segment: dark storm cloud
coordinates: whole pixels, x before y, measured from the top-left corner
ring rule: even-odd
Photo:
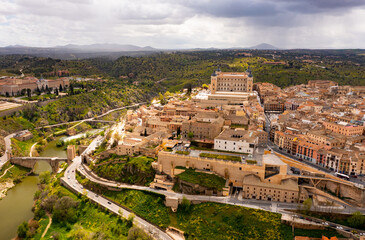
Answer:
[[[332,12],[341,13],[341,11],[346,11],[353,8],[365,6],[365,0],[258,0],[254,1],[250,0],[227,0],[223,1],[211,0],[206,1],[184,1],[180,4],[190,7],[200,14],[207,14],[226,18],[249,17],[265,17],[276,16],[280,14],[285,14],[293,12],[307,14],[327,13],[331,14]]]
[[[356,7],[365,6],[365,0],[297,0],[293,1],[287,0],[283,0],[289,3],[293,3],[298,5],[296,6],[301,6],[306,5],[313,8],[314,9],[319,9],[324,11],[334,9],[346,9]]]
[[[248,16],[248,17],[263,16],[274,15],[279,12],[276,7],[276,3],[269,1],[261,1],[239,0],[234,0],[216,1],[213,0],[209,1],[189,1],[182,3],[185,5],[195,10],[199,14],[208,14],[213,15],[218,17],[233,18]]]
[[[281,6],[287,10],[293,12],[307,14],[314,14],[321,13],[326,14],[326,13],[330,14],[334,13],[338,14],[342,14],[349,10],[361,7],[365,7],[365,0],[294,0],[296,1],[288,0],[280,0],[277,2],[281,2]]]

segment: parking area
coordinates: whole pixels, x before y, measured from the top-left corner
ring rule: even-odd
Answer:
[[[13,108],[20,106],[22,105],[20,104],[14,103],[2,101],[0,101],[0,111],[1,111]]]

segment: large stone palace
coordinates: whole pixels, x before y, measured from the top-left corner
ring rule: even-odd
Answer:
[[[33,92],[38,88],[40,89],[45,88],[43,89],[50,88],[54,88],[52,89],[59,88],[61,85],[64,89],[64,87],[69,85],[69,78],[49,79],[42,79],[44,78],[39,79],[34,77],[29,77],[19,78],[8,77],[0,79],[0,95],[6,95],[8,92],[8,95],[20,95],[20,94],[22,90],[31,89],[32,93]]]
[[[218,68],[211,76],[211,93],[214,94],[218,92],[234,92],[243,93],[252,92],[253,84],[253,77],[250,69],[249,69],[245,72],[223,72]]]

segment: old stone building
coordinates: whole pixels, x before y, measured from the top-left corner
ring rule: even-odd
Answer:
[[[38,79],[34,77],[26,77],[21,79],[15,78],[6,78],[0,79],[0,95],[20,95],[22,91],[27,91],[25,90],[30,89],[33,93],[37,88],[39,89],[54,88],[52,89],[59,88],[60,84],[64,89],[64,87],[69,85],[69,79],[67,78],[51,79]]]
[[[245,72],[222,72],[218,67],[218,70],[214,71],[212,75],[211,76],[211,93],[214,94],[217,92],[252,92],[253,84],[253,77],[250,69],[249,69]]]
[[[224,124],[224,120],[221,116],[216,118],[209,118],[209,120],[205,119],[199,119],[194,118],[190,120],[182,122],[182,136],[185,138],[189,138],[189,134],[192,133],[194,139],[197,139],[212,140],[217,136],[219,135],[222,130],[223,124]]]
[[[333,132],[343,135],[348,136],[359,135],[363,135],[364,131],[364,126],[354,125],[349,123],[343,122],[324,122],[323,125],[325,128]]]
[[[267,154],[255,164],[244,162],[230,161],[192,156],[195,154],[187,155],[179,155],[179,158],[175,153],[160,151],[158,155],[158,160],[154,167],[158,172],[166,174],[173,178],[179,171],[178,167],[182,167],[191,168],[204,171],[209,171],[228,179],[228,184],[231,189],[235,188],[242,191],[242,197],[247,198],[253,198],[261,200],[269,200],[287,202],[298,202],[306,199],[309,196],[300,192],[297,179],[287,174],[288,170],[287,164],[283,162],[276,156],[272,154]]]

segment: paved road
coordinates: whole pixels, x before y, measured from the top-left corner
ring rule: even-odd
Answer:
[[[56,124],[43,126],[41,127],[37,127],[36,129],[46,128],[51,127],[59,126],[72,123],[76,123],[81,124],[83,122],[87,121],[91,121],[98,118],[102,117],[112,112],[128,108],[133,107],[140,106],[138,105],[146,104],[146,102],[143,102],[139,103],[135,103],[137,104],[122,107],[113,109],[106,112],[106,113],[99,115],[95,117],[79,120],[67,122]]]
[[[81,157],[79,156],[74,159],[72,164],[66,169],[65,175],[62,179],[73,189],[82,194],[86,191],[87,197],[91,199],[100,205],[104,207],[117,214],[121,215],[126,218],[132,213],[126,210],[111,202],[107,199],[92,192],[88,190],[84,190],[83,185],[79,184],[75,177],[76,169],[81,166]],[[172,240],[172,238],[163,231],[152,224],[137,216],[134,217],[134,223],[147,231],[157,239],[166,240]],[[84,152],[83,154],[89,153],[95,150],[97,146],[99,146],[103,141],[105,137],[99,136],[92,141],[92,142]]]
[[[5,146],[5,150],[6,148],[4,155],[0,157],[0,170],[4,164],[9,160],[7,154],[7,153],[12,151],[11,148],[11,138],[13,138],[17,133],[14,133],[9,135],[5,137],[4,136]],[[21,132],[17,132],[19,133]]]
[[[298,209],[298,203],[287,203],[267,201],[262,200],[246,199],[241,198],[236,195],[227,197],[217,196],[193,195],[177,193],[164,190],[151,188],[149,187],[134,185],[120,183],[101,178],[92,173],[90,175],[90,171],[87,166],[82,165],[79,169],[79,172],[91,181],[100,184],[107,186],[118,188],[123,188],[139,190],[153,192],[173,198],[178,198],[182,199],[184,197],[188,199],[188,200],[205,201],[221,203],[239,205],[254,208],[258,208],[271,211],[272,207],[276,204],[277,209]],[[365,209],[353,207],[345,206],[347,207],[332,207],[331,210],[332,212],[351,213],[355,211],[360,211],[365,213]],[[327,212],[329,210],[328,207],[316,207],[318,208],[315,210]],[[88,171],[85,170],[88,169]]]
[[[280,213],[286,215],[290,218],[295,218],[305,220],[299,215],[286,210],[295,210],[298,208],[298,204],[294,203],[287,203],[264,201],[260,200],[244,199],[240,198],[239,194],[233,196],[225,197],[206,196],[200,195],[189,195],[177,193],[154,189],[148,187],[124,184],[116,183],[108,180],[93,176],[94,175],[87,173],[89,172],[85,170],[85,166],[81,166],[81,161],[78,167],[79,172],[85,176],[90,180],[94,182],[108,186],[123,188],[133,189],[138,190],[148,191],[164,195],[168,197],[180,198],[185,197],[190,200],[195,200],[209,202],[215,202],[227,204],[236,205],[259,209]],[[360,211],[365,214],[365,210],[357,208],[346,206],[348,207],[318,207],[314,210],[328,212],[352,213],[355,211]],[[352,228],[346,227],[335,223],[327,222],[328,226],[334,228],[334,229],[339,228],[353,230]],[[316,222],[321,224],[325,221],[314,218],[308,217],[304,217],[310,222]],[[79,184],[75,179],[74,185]],[[75,177],[70,175],[72,180]],[[70,172],[74,175],[76,173]]]
[[[76,157],[71,165],[67,169],[65,175],[62,179],[70,186],[79,193],[84,194],[86,191],[86,196],[102,206],[117,214],[121,215],[126,218],[132,213],[126,210],[111,202],[107,199],[92,192],[84,189],[82,185],[78,183],[75,177],[76,168],[80,166],[81,162],[81,157]],[[151,233],[154,236],[160,239],[165,240],[171,240],[172,238],[168,236],[165,232],[141,218],[135,215],[134,222],[135,224]]]

